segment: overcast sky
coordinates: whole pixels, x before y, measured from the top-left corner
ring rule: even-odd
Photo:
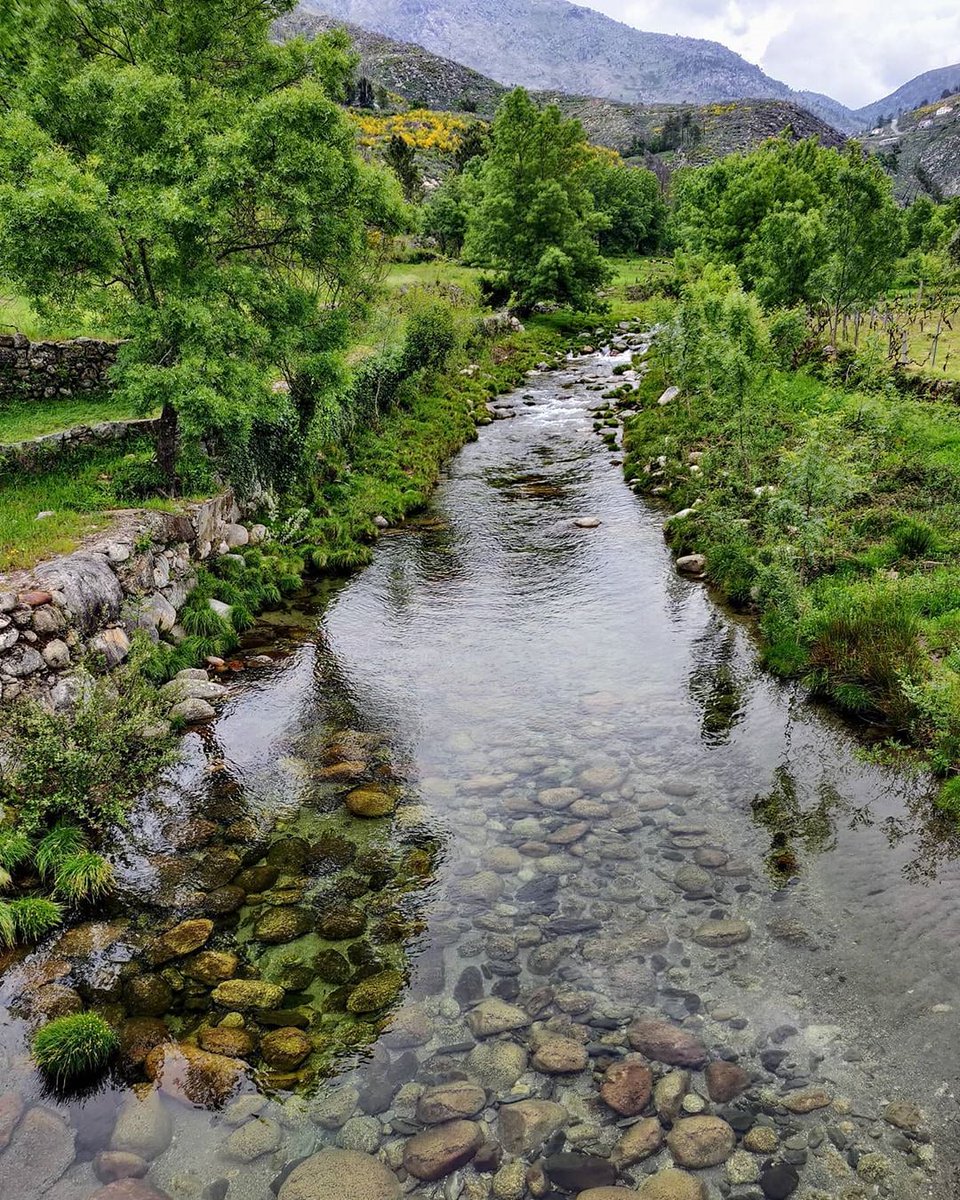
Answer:
[[[587,5],[643,30],[681,34],[720,41],[772,75],[794,87],[827,93],[854,108],[879,99],[928,69],[960,63],[960,2],[956,0],[917,0],[906,4],[891,0],[586,0]]]

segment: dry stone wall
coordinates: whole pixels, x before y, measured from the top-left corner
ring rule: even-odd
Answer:
[[[177,641],[185,635],[177,620],[196,583],[196,563],[259,539],[265,532],[261,526],[244,527],[232,491],[178,513],[136,511],[120,514],[109,532],[86,543],[79,551],[41,564],[32,570],[0,578],[0,705],[24,695],[36,697],[57,709],[68,708],[75,698],[78,685],[75,667],[95,656],[105,667],[114,668],[130,654],[132,636],[141,629],[153,640]]]
[[[107,421],[48,434],[24,442],[0,444],[0,470],[15,470],[28,473],[40,472],[51,467],[53,459],[93,447],[111,447],[117,450],[137,445],[147,438],[155,438],[158,424],[156,417],[136,420]]]
[[[116,362],[118,343],[98,339],[80,338],[64,341],[32,341],[23,334],[0,335],[0,405],[11,400],[37,401],[71,397],[101,390],[108,386],[108,370]]]

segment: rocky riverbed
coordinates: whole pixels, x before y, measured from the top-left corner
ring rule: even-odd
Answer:
[[[584,353],[493,405],[494,424],[455,461],[430,514],[384,536],[372,568],[265,618],[249,638],[212,723],[187,735],[183,765],[136,813],[117,853],[123,890],[109,919],[72,929],[25,959],[8,959],[0,988],[4,1074],[0,1104],[0,1200],[271,1200],[527,1200],[622,1200],[802,1200],[945,1197],[956,1191],[955,1045],[947,955],[922,944],[931,894],[902,875],[904,848],[925,845],[912,805],[914,784],[856,762],[852,738],[758,675],[747,632],[715,608],[699,583],[679,576],[661,540],[661,520],[622,484],[603,393],[630,384],[629,355],[643,341],[626,330],[610,351]],[[44,1094],[23,1049],[33,1023],[85,1005],[117,1025],[123,1044],[114,1075],[89,1096]],[[865,959],[885,965],[897,987],[878,989]],[[900,851],[890,850],[890,814],[900,821]]]

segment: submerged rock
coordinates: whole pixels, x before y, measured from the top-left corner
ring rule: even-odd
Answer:
[[[678,1121],[667,1136],[667,1145],[677,1164],[682,1167],[701,1169],[718,1165],[726,1161],[736,1148],[736,1135],[731,1126],[719,1118],[711,1116],[694,1116]]]
[[[260,1044],[261,1056],[268,1065],[279,1070],[293,1070],[302,1064],[309,1056],[313,1048],[310,1038],[299,1029],[294,1027],[281,1027],[263,1035]]]
[[[407,1142],[403,1154],[403,1164],[406,1171],[417,1179],[431,1181],[443,1178],[472,1160],[483,1143],[484,1135],[480,1126],[474,1122],[465,1120],[455,1120],[434,1127],[416,1135]]]
[[[632,1048],[657,1061],[673,1065],[696,1067],[701,1066],[706,1060],[706,1050],[701,1041],[691,1033],[668,1022],[657,1018],[641,1018],[628,1028],[628,1039]]]
[[[180,1100],[202,1107],[219,1107],[237,1088],[245,1072],[245,1065],[240,1060],[208,1052],[185,1043],[170,1042],[157,1047],[147,1055],[144,1066],[147,1078],[158,1083],[162,1090]]]
[[[357,1014],[370,1013],[378,1011],[393,1003],[402,992],[404,985],[404,975],[399,971],[390,969],[379,973],[364,980],[351,992],[347,1002],[348,1011]]]
[[[160,1156],[170,1145],[173,1134],[172,1119],[158,1093],[152,1090],[142,1094],[132,1093],[125,1102],[118,1115],[110,1141],[110,1148],[115,1151],[127,1152],[149,1161]]]
[[[400,1183],[392,1171],[377,1159],[361,1152],[339,1149],[325,1149],[301,1162],[284,1180],[278,1194],[278,1200],[345,1200],[399,1200],[401,1193]]]
[[[508,1153],[524,1156],[537,1152],[552,1135],[565,1126],[569,1119],[568,1111],[559,1103],[543,1100],[527,1100],[501,1107],[499,1114],[499,1128],[500,1140]]]

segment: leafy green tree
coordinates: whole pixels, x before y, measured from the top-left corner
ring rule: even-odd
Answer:
[[[452,174],[437,188],[430,195],[424,207],[423,220],[423,232],[428,236],[434,238],[443,254],[452,257],[458,257],[464,245],[470,213],[474,198],[470,180],[459,174]]]
[[[494,122],[492,146],[480,173],[481,200],[469,217],[465,257],[500,270],[521,308],[528,309],[541,300],[582,307],[595,300],[597,290],[608,277],[608,270],[599,252],[597,235],[607,222],[597,213],[589,186],[590,149],[580,122],[566,119],[554,104],[539,110],[525,90],[518,88],[503,98]]]
[[[295,454],[317,388],[334,379],[351,317],[363,311],[373,280],[370,227],[392,230],[402,218],[400,198],[384,173],[365,166],[356,153],[353,135],[338,105],[354,67],[344,35],[276,45],[268,37],[272,21],[295,5],[289,0],[0,0],[0,271],[42,311],[82,310],[125,339],[113,377],[118,390],[144,410],[162,409],[158,459],[164,489],[177,490],[187,450],[194,462],[215,462],[221,472],[250,478],[249,459],[256,444],[286,442]],[[278,393],[270,384],[278,375],[309,380],[311,386]]]
[[[874,299],[889,285],[900,246],[900,223],[890,181],[875,158],[854,145],[841,152],[820,146],[813,138],[797,143],[785,137],[770,141],[749,154],[730,156],[708,167],[678,173],[673,234],[680,245],[712,261],[731,264],[767,307],[802,302],[827,308],[834,331],[841,317],[854,305]]]
[[[599,231],[599,247],[604,254],[645,254],[655,252],[660,246],[665,232],[666,210],[657,177],[649,170],[627,166],[620,158],[610,159],[598,153],[588,168],[588,183],[597,211],[605,217],[607,226]]]
[[[422,194],[423,184],[420,172],[416,162],[416,154],[413,146],[398,134],[392,134],[384,151],[385,162],[393,172],[401,186],[405,199],[411,203],[417,201]]]

